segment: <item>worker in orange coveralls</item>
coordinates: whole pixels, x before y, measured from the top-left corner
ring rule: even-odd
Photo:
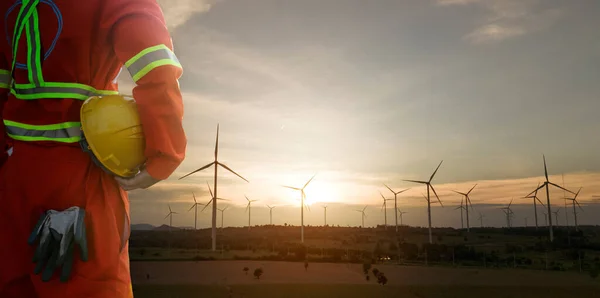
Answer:
[[[182,68],[173,52],[172,42],[161,9],[155,0],[1,0],[0,5],[0,98],[1,125],[0,146],[0,255],[3,265],[0,271],[0,298],[46,298],[133,297],[130,277],[128,247],[130,229],[128,200],[126,191],[148,187],[169,177],[184,159],[186,139],[182,126],[183,106],[178,80],[182,73]],[[136,84],[133,94],[145,136],[145,164],[137,175],[129,178],[114,177],[94,163],[91,156],[81,149],[80,109],[84,101],[90,97],[117,94],[117,78],[122,67],[127,68]],[[36,264],[32,261],[36,248],[27,241],[40,217],[49,210],[65,210],[74,206],[84,209],[88,252],[87,261],[82,260],[77,249],[68,280],[61,280],[59,267],[51,277],[34,274]]]

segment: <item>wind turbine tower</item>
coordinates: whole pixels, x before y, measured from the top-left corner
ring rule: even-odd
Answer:
[[[193,209],[195,209],[195,219],[194,230],[197,230],[197,209],[198,205],[204,205],[206,204],[198,203],[196,200],[196,198],[194,193],[192,193],[193,195],[194,204],[191,207],[188,211],[188,212],[192,210]]]
[[[405,212],[401,211],[398,207],[397,212],[398,210],[398,214],[400,217],[400,224],[402,227],[403,223],[403,214],[405,214],[409,212]]]
[[[476,183],[469,191],[465,193],[456,191],[453,191],[456,193],[464,196],[465,198],[465,204],[466,202],[464,209],[466,212],[466,216],[467,230],[469,233],[470,229],[470,225],[469,208],[470,205],[472,211],[473,209],[472,203],[469,196],[470,194],[477,185]],[[462,209],[461,211],[461,219],[462,217]],[[462,207],[462,203],[461,201],[461,205]]]
[[[407,180],[403,181],[417,183],[421,184],[425,184],[427,188],[427,194],[428,212],[429,234],[429,241],[431,245],[433,242],[431,223],[431,210],[430,189],[434,193],[440,204],[443,206],[439,197],[433,186],[432,187],[431,182],[437,172],[443,161],[443,159],[430,177],[431,178],[427,181]]]
[[[222,209],[219,209],[217,210],[221,212],[221,229],[223,229],[224,215],[224,211],[228,209],[229,206],[226,206],[226,207]]]
[[[390,190],[394,195],[394,201],[395,219],[395,226],[396,234],[398,231],[398,213],[397,199],[397,195],[409,190],[410,189],[406,189],[396,192],[394,192],[390,187],[385,184],[383,185]]]
[[[284,187],[295,190],[300,191],[301,197],[301,207],[300,205],[301,213],[301,243],[304,243],[304,208],[307,207],[304,202],[306,197],[305,190],[304,192],[305,189],[314,178],[316,175],[315,173],[306,183],[302,188],[293,187],[289,186],[282,186]]]
[[[364,228],[364,220],[366,217],[365,211],[368,206],[366,206],[361,210],[356,210],[356,211],[361,213],[362,224],[361,227]]]
[[[577,198],[581,190],[581,187],[577,192],[573,198],[565,198],[565,203],[567,199],[568,200],[572,201],[573,210],[574,218],[574,222],[576,231],[578,231],[578,220],[577,215],[578,213],[575,205],[577,204],[581,211],[583,211],[583,209],[577,200]]]
[[[551,205],[549,193],[549,186],[551,185],[561,189],[570,193],[574,194],[573,192],[552,182],[549,181],[547,167],[545,157],[545,155],[543,155],[544,168],[544,172],[546,180],[544,183],[535,190],[531,192],[528,196],[535,192],[536,191],[544,187],[546,188],[547,204],[548,213],[547,214],[551,215]],[[552,221],[552,217],[548,215],[548,223],[550,239],[550,242],[553,242],[554,238],[553,233]]]
[[[214,161],[198,169],[183,176],[179,180],[186,178],[188,176],[201,171],[210,167],[214,165],[214,188],[215,190],[213,198],[217,198],[218,186],[218,167],[220,166],[225,169],[229,171],[237,176],[247,182],[249,181],[234,171],[224,164],[218,161],[218,150],[219,130],[219,126],[217,123],[217,128],[216,141],[214,155]],[[216,251],[216,239],[217,235],[216,230],[217,226],[216,222],[217,216],[217,200],[212,199],[212,204],[212,251]]]
[[[246,195],[245,197],[248,202],[247,207],[246,205],[246,210],[248,213],[248,228],[250,231],[251,227],[251,204],[252,202],[256,202],[258,200],[250,200]]]
[[[464,229],[464,225],[463,212],[464,208],[463,204],[463,200],[461,198],[461,202],[460,206],[456,207],[455,210],[459,210],[460,208],[461,220],[461,229]]]
[[[324,207],[324,226],[327,226],[327,210],[328,206],[322,206],[323,209]]]
[[[387,229],[387,201],[393,200],[391,199],[386,199],[380,191],[380,194],[383,200],[382,209],[382,210],[384,213],[384,229]]]
[[[534,215],[535,219],[536,231],[538,228],[538,221],[537,206],[537,202],[539,202],[542,206],[546,207],[545,206],[542,202],[537,196],[538,190],[540,185],[538,182],[538,186],[534,192],[533,195],[526,196],[525,198],[531,198],[533,201],[534,211]]]
[[[269,207],[270,221],[270,225],[272,225],[272,210],[277,206],[271,206],[267,205],[268,209]]]

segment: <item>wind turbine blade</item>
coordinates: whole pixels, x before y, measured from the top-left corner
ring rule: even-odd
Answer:
[[[537,193],[537,191],[544,187],[546,183],[544,181],[544,183],[538,186],[535,190],[531,192],[527,195],[525,196],[527,197],[535,193],[536,195]]]
[[[209,200],[209,202],[204,206],[205,207],[201,209],[201,212],[203,212],[210,204],[213,200],[215,198],[211,198],[211,200]]]
[[[580,192],[582,188],[581,186],[580,188],[577,192],[574,197],[574,200],[576,200],[578,195],[579,195]]]
[[[431,182],[435,175],[439,169],[442,163],[443,163],[443,159],[438,166],[431,176],[428,182]]]
[[[475,184],[467,193],[467,195],[471,193],[473,190],[478,184]]]
[[[385,184],[383,185],[393,193],[395,193],[390,187]]]
[[[166,215],[164,219],[168,218],[171,214],[172,213],[170,213]]]
[[[547,182],[549,181],[547,167],[545,157],[545,155],[543,155],[544,168],[546,181]]]
[[[214,196],[211,189],[209,184],[208,181],[206,182],[209,190],[210,196],[211,194],[211,200]]]
[[[230,199],[220,198],[216,198],[217,200],[230,201],[232,201]]]
[[[566,188],[560,186],[552,182],[547,182],[550,184],[556,187],[571,193],[571,194],[575,194],[575,193],[571,191],[566,189]]]
[[[305,189],[311,181],[315,178],[316,174],[314,174],[302,188],[303,189]]]
[[[409,180],[403,180],[401,181],[416,183],[422,184],[426,184],[429,183],[425,181]]]
[[[170,212],[171,214],[172,212],[170,205],[171,204],[168,204],[168,208]]]
[[[536,196],[535,199],[544,207],[546,207],[542,201]]]
[[[217,162],[218,164],[219,165],[226,169],[237,176],[242,179],[248,183],[249,183],[249,181],[234,171],[224,164],[219,162]]]
[[[365,206],[362,210],[362,212],[364,212],[368,206]]]
[[[379,192],[381,196],[383,199],[384,200],[386,200],[382,193],[380,192]]]
[[[281,185],[283,186],[281,187],[283,187],[295,190],[300,190],[302,189],[294,187],[288,186]]]
[[[410,188],[408,188],[403,190],[402,190],[396,193],[395,194],[395,195],[400,194],[406,191],[410,190]]]
[[[434,193],[438,201],[442,207],[444,207],[437,193],[432,185],[429,185],[429,186]],[[441,166],[441,163],[440,164]]]
[[[466,195],[462,193],[454,190],[451,190],[454,192],[461,195]]]
[[[250,200],[245,194],[244,196],[249,203],[250,201]]]
[[[578,206],[582,212],[584,211],[582,207],[577,200],[574,200],[574,201]]]
[[[219,124],[217,124],[217,131],[216,136],[215,151],[214,155],[215,157],[215,161],[217,160],[218,152],[219,133]]]
[[[216,163],[214,162],[212,162],[198,169],[183,176],[178,179],[179,180],[183,179],[193,174],[203,170],[213,165],[214,164]]]
[[[188,212],[192,210],[196,205],[195,203],[194,205],[190,206],[192,207],[188,209]]]
[[[192,192],[193,196],[194,202],[197,203],[196,198],[194,192]]]

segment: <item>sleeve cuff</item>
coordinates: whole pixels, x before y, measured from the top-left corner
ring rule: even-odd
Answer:
[[[169,159],[165,156],[159,156],[157,157],[152,157],[147,160],[145,168],[148,173],[154,178],[160,180],[164,180],[170,177],[171,175],[177,168],[180,164],[180,162]]]

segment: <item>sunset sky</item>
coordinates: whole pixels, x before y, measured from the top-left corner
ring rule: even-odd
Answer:
[[[360,213],[355,211],[368,204],[366,226],[384,223],[379,190],[388,198],[394,198],[383,182],[396,189],[412,188],[398,197],[399,205],[406,211],[404,224],[426,225],[425,186],[400,181],[404,179],[427,180],[440,161],[445,160],[433,182],[446,208],[433,208],[433,225],[460,227],[460,213],[454,209],[462,198],[450,190],[465,192],[478,182],[471,198],[475,208],[470,221],[477,222],[478,212],[485,214],[484,225],[502,226],[505,221],[500,207],[514,197],[515,225],[533,224],[531,200],[520,199],[542,182],[543,170],[542,154],[546,154],[550,180],[562,185],[562,173],[567,187],[575,192],[581,186],[580,202],[591,204],[591,195],[600,195],[600,63],[600,2],[593,0],[572,1],[560,0],[264,0],[242,1],[159,0],[164,10],[177,54],[185,70],[180,82],[185,104],[184,120],[188,143],[186,159],[172,177],[148,190],[131,191],[132,223],[166,224],[167,204],[179,213],[172,223],[177,226],[193,226],[192,190],[202,203],[209,200],[205,181],[212,183],[212,169],[178,181],[179,177],[213,160],[216,126],[220,124],[220,160],[249,180],[250,184],[220,169],[219,196],[230,199],[230,209],[225,212],[225,226],[246,226],[245,196],[258,200],[252,210],[252,225],[269,223],[267,204],[280,206],[274,210],[274,224],[299,224],[299,194],[280,185],[302,186],[313,174],[318,174],[306,190],[312,211],[306,214],[306,224],[323,224],[323,204],[329,205],[328,224],[360,225]],[[585,205],[586,211],[579,215],[582,224],[598,224],[600,208]],[[560,207],[559,222],[565,224],[563,191],[552,191],[553,204]],[[120,88],[128,93],[133,84],[124,71]],[[209,227],[209,209],[199,216],[199,227]],[[393,223],[393,209],[388,210],[388,223]],[[545,191],[539,197],[546,203]],[[544,215],[538,210],[542,225]]]

